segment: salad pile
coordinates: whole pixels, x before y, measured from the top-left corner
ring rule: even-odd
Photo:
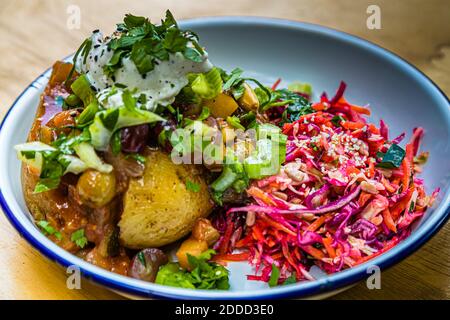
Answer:
[[[336,95],[330,99],[323,93],[319,102],[313,103],[290,123],[284,121],[286,111],[290,110],[293,102],[279,99],[279,105],[283,106],[274,122],[281,124],[283,134],[288,136],[286,157],[279,173],[253,182],[246,191],[252,200],[245,206],[228,208],[224,217],[217,218],[224,221],[223,234],[217,245],[219,253],[217,260],[239,261],[246,260],[256,267],[257,274],[249,275],[247,279],[265,281],[273,284],[286,283],[303,279],[314,279],[308,271],[314,264],[330,274],[362,263],[379,255],[393,247],[410,234],[412,223],[423,215],[438,194],[438,188],[428,197],[425,192],[423,180],[416,176],[429,156],[427,152],[419,152],[419,145],[424,133],[422,128],[415,128],[411,138],[404,149],[398,145],[405,137],[405,133],[390,139],[388,126],[381,120],[379,127],[366,121],[364,116],[370,115],[370,109],[349,103],[343,96],[347,84],[342,81]]]

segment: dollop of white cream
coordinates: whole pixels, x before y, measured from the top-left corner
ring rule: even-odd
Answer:
[[[113,88],[114,84],[120,84],[120,86],[124,86],[133,93],[133,96],[137,98],[145,95],[145,102],[142,107],[149,110],[153,110],[159,105],[165,106],[171,104],[179,93],[188,83],[187,75],[190,73],[201,73],[208,72],[213,66],[209,60],[206,51],[202,58],[202,62],[196,62],[186,59],[181,53],[169,54],[169,59],[162,61],[157,59],[153,70],[143,75],[139,73],[133,61],[128,57],[122,58],[122,66],[115,71],[114,75],[110,76],[106,75],[103,70],[113,55],[113,51],[108,48],[108,39],[105,40],[100,32],[94,32],[91,37],[92,45],[86,59],[81,55],[77,58],[76,65],[77,72],[85,74],[90,82],[97,92],[97,97],[102,105],[107,108],[121,106],[122,104],[122,93],[124,89],[116,87]]]

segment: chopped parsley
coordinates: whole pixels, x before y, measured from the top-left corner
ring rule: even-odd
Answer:
[[[127,158],[131,158],[142,164],[145,164],[146,162],[146,157],[138,153],[131,153],[126,156]]]
[[[37,224],[46,235],[51,235],[55,236],[58,240],[61,240],[62,238],[62,234],[54,228],[52,227],[48,221],[44,220],[41,220],[37,222]]]
[[[162,20],[160,25],[153,24],[146,18],[127,14],[124,19],[123,23],[119,24],[117,30],[121,35],[112,39],[108,44],[108,48],[114,51],[112,56],[104,68],[104,72],[110,76],[114,74],[116,70],[122,66],[122,59],[128,57],[133,61],[139,73],[143,75],[153,70],[158,61],[168,61],[170,54],[181,53],[185,58],[195,62],[201,62],[204,52],[198,43],[198,37],[192,32],[179,29],[178,25],[170,11],[166,11],[166,18]],[[81,55],[86,45],[85,43]]]
[[[78,247],[83,248],[87,245],[88,241],[84,233],[84,229],[80,229],[71,234],[71,241],[75,242],[75,243]]]
[[[221,290],[228,290],[230,286],[229,283],[228,270],[221,265],[209,261],[215,252],[214,250],[207,250],[198,257],[193,256],[188,254],[188,261],[193,271],[189,271],[181,269],[178,263],[169,263],[161,267],[158,272],[155,283],[165,285],[176,287],[196,289],[208,289],[212,290],[216,289]]]
[[[189,180],[187,180],[185,184],[186,185],[186,189],[189,191],[195,192],[199,192],[200,190],[200,186],[199,184]]]
[[[342,121],[346,121],[345,120],[342,116],[339,115],[335,115],[331,120],[331,121],[334,125],[338,127]]]

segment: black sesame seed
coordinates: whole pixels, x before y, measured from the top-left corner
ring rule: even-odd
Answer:
[[[143,79],[146,79],[147,75],[148,74],[143,74],[141,75]]]
[[[95,92],[97,92],[97,89],[92,85],[89,87]]]
[[[111,78],[114,83],[116,80],[115,76],[113,75],[112,74]]]
[[[95,49],[100,47],[100,45],[98,44],[96,45],[94,45],[94,47]]]
[[[97,62],[98,61],[98,57],[96,54],[94,57],[94,61]]]
[[[94,34],[99,32],[99,29],[95,29],[92,33],[94,33]]]

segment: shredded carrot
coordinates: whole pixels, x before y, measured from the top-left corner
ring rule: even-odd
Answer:
[[[365,125],[364,123],[360,122],[346,121],[342,121],[341,124],[344,128],[349,130],[362,129]]]
[[[392,231],[396,233],[397,231],[397,229],[394,221],[388,208],[386,208],[386,209],[382,211],[383,220],[387,227]]]
[[[327,236],[327,237],[323,239],[323,244],[326,250],[327,251],[330,258],[335,258],[336,256],[336,252],[334,248],[332,247],[333,239],[329,236]]]
[[[350,108],[354,111],[358,113],[367,115],[371,115],[371,113],[370,109],[360,106],[356,105],[350,105]]]
[[[311,231],[311,232],[315,231],[322,226],[325,221],[329,218],[329,216],[328,214],[320,216],[318,219],[317,219],[311,224],[307,227],[307,231]]]
[[[244,253],[230,254],[226,254],[218,255],[214,256],[213,260],[216,261],[244,261],[248,259],[249,257],[249,252],[242,252]]]
[[[278,78],[274,83],[271,88],[271,90],[276,90],[276,89],[280,83],[281,82],[281,78]]]
[[[362,191],[358,199],[358,204],[362,207],[366,205],[369,200],[370,199],[372,198],[372,194]]]
[[[401,165],[403,172],[402,182],[403,190],[407,190],[409,186],[410,181],[411,169],[409,161],[405,158],[403,160]]]

